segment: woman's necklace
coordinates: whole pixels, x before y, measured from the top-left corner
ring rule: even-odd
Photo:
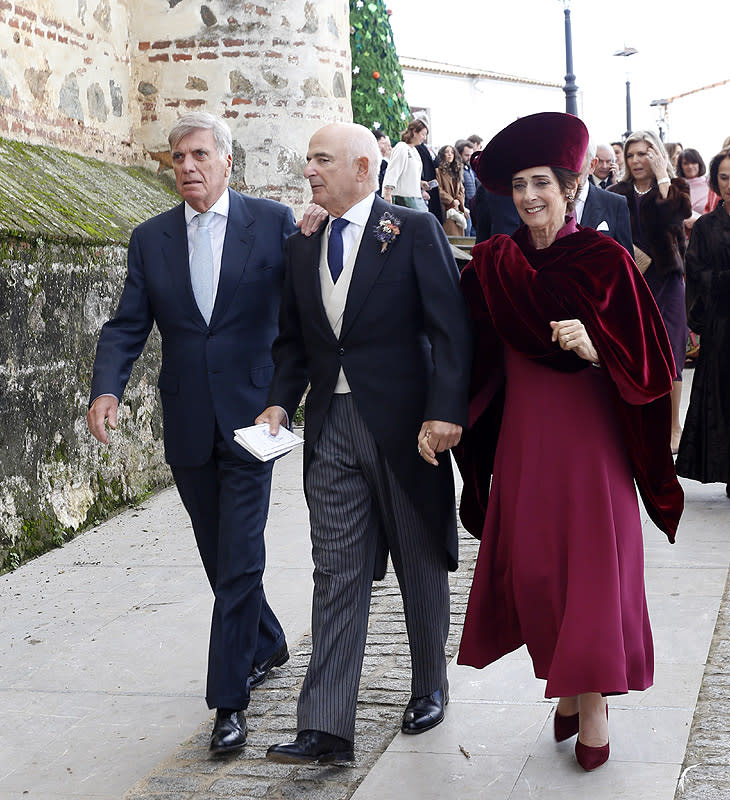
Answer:
[[[638,196],[642,196],[648,193],[653,187],[654,186],[649,186],[646,190],[642,191],[639,190],[635,184],[634,185],[634,190]]]

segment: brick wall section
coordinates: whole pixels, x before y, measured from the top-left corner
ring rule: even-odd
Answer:
[[[52,3],[30,0],[21,3],[0,0],[0,135],[31,143],[48,144],[120,163],[132,163],[142,158],[142,148],[131,143],[131,122],[128,103],[130,71],[125,2],[121,0],[56,0]]]
[[[132,32],[133,85],[137,91],[135,136],[142,140],[148,152],[163,161],[168,130],[182,111],[203,108],[226,117],[235,137],[232,185],[254,195],[273,197],[300,209],[309,199],[308,187],[301,176],[308,139],[314,130],[327,122],[351,119],[350,84],[349,15],[347,2],[326,0],[315,2],[276,0],[265,5],[237,0],[210,0],[205,4],[182,2],[138,26],[139,38]],[[136,0],[144,6],[149,0]]]
[[[311,132],[326,122],[351,119],[350,91],[349,8],[345,0],[271,0],[265,4],[235,0],[57,0],[0,0],[0,135],[34,144],[48,144],[121,164],[163,161],[168,129],[184,110],[206,109],[225,116],[233,130],[235,142],[233,185],[257,195],[269,195],[301,208],[309,198],[308,188],[302,177],[303,157]]]

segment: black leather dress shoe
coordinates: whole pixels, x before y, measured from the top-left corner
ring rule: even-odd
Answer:
[[[298,733],[295,742],[272,745],[267,751],[266,758],[272,762],[287,764],[302,764],[315,762],[319,764],[337,764],[354,761],[353,743],[347,740],[324,732],[313,730],[303,730]]]
[[[403,734],[418,734],[431,729],[443,721],[445,704],[448,704],[448,694],[439,689],[429,695],[416,698],[411,698],[404,713],[401,728]]]
[[[219,754],[234,752],[243,748],[246,743],[247,733],[247,726],[244,712],[240,710],[218,709],[216,715],[209,748],[212,753]]]
[[[253,665],[248,677],[248,689],[250,690],[259,686],[264,682],[269,673],[273,668],[281,666],[289,660],[289,655],[286,643],[284,643],[281,648],[266,660],[258,664]]]

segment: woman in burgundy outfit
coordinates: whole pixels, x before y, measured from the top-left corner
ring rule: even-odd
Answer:
[[[649,687],[653,678],[653,646],[644,590],[642,530],[635,481],[651,519],[673,540],[683,503],[670,450],[673,359],[665,328],[647,285],[626,250],[596,230],[580,228],[569,214],[589,134],[580,119],[560,112],[525,116],[503,130],[471,162],[486,190],[512,196],[524,225],[511,236],[498,235],[475,247],[472,260],[461,276],[476,335],[469,431],[456,453],[465,482],[460,512],[466,528],[482,539],[460,647],[459,662],[481,668],[526,643],[537,677],[547,680],[546,697],[559,697],[553,724],[557,740],[577,735],[576,757],[585,770],[605,763],[609,754],[606,696]]]

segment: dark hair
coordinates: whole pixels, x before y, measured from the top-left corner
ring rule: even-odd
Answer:
[[[686,178],[682,165],[684,161],[685,161],[691,164],[695,163],[699,165],[699,171],[698,175],[702,176],[706,174],[706,166],[701,156],[697,150],[692,148],[686,148],[680,154],[677,163],[677,173],[679,177]]]
[[[576,197],[578,189],[578,180],[581,173],[562,167],[551,166],[551,169],[555,176],[559,186],[563,194],[569,191]],[[574,200],[566,202],[568,211],[572,211],[574,207]]]
[[[438,168],[452,175],[457,178],[461,178],[463,168],[461,163],[461,159],[457,157],[457,153],[456,148],[452,145],[448,144],[441,147],[438,152]],[[449,165],[445,160],[445,152],[447,148],[451,148],[454,154],[454,157]]]
[[[401,138],[403,142],[410,143],[416,134],[424,129],[428,130],[426,123],[419,119],[414,119],[409,124],[406,130],[402,133]]]
[[[730,146],[722,150],[713,157],[710,163],[709,170],[709,187],[718,195],[720,195],[718,181],[718,177],[720,165],[723,160],[730,158]]]
[[[623,151],[623,141],[614,141],[610,143],[612,147],[619,146]]]
[[[473,149],[473,141],[460,139],[456,142],[454,146],[459,155],[461,156],[465,147],[469,147]]]
[[[386,137],[386,134],[380,129],[373,129],[372,132],[376,139],[377,140],[379,140]]]
[[[467,137],[467,141],[477,145],[482,143],[483,142],[483,138],[477,134],[473,134]]]

